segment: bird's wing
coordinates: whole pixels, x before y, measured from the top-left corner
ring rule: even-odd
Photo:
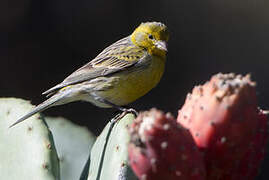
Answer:
[[[66,86],[82,82],[96,78],[102,76],[107,76],[113,73],[123,70],[132,66],[140,61],[145,55],[145,50],[142,49],[136,46],[131,43],[130,37],[126,37],[118,41],[105,49],[94,59],[85,65],[68,76],[64,81],[48,90],[41,94],[50,94]]]

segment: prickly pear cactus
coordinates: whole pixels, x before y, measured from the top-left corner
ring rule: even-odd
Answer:
[[[115,123],[111,123],[109,122],[101,134],[97,139],[92,149],[91,154],[91,160],[88,179],[89,180],[137,180],[137,179],[128,165],[128,143],[130,139],[127,128],[131,124],[135,117],[131,114],[127,114],[124,118]]]
[[[20,117],[31,110],[34,107],[27,101],[14,98],[0,98],[0,155],[0,175],[1,179],[12,180],[60,180],[58,159],[52,135],[44,121],[39,114],[35,115],[25,122],[11,128],[8,127]]]
[[[198,149],[189,131],[178,124],[173,116],[169,113],[165,113],[154,108],[149,111],[141,112],[130,127],[131,139],[128,150],[129,150],[129,162],[136,175],[142,180],[206,180],[206,172],[203,159],[203,154]]]
[[[207,82],[203,85],[194,87],[192,94],[188,94],[184,105],[179,111],[177,121],[184,127],[189,129],[198,147],[204,154],[205,163],[207,171],[207,180],[238,180],[253,179],[257,176],[261,162],[265,155],[265,149],[268,138],[268,120],[263,111],[259,110],[257,100],[255,87],[256,83],[251,80],[249,75],[245,76],[232,74],[220,74],[215,75]]]
[[[50,117],[46,117],[46,121],[51,131],[52,131],[60,161],[60,169],[61,179],[66,180],[78,180],[88,157],[92,146],[95,140],[95,136],[85,127],[79,126],[65,119],[60,117],[56,118]]]

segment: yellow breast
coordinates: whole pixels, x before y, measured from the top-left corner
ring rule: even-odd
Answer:
[[[99,95],[113,103],[120,106],[128,104],[134,101],[144,95],[148,92],[158,84],[163,74],[165,65],[165,58],[153,57],[152,59],[152,56],[149,65],[145,67],[133,68],[132,70],[122,71],[113,75],[118,77],[118,81],[114,83],[113,84],[112,88],[109,89],[99,93]]]

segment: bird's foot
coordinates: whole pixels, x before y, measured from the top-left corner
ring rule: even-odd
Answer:
[[[122,108],[121,110],[122,112],[116,115],[111,121],[111,123],[114,123],[123,118],[126,114],[131,113],[136,117],[138,116],[138,113],[135,109],[131,108]]]

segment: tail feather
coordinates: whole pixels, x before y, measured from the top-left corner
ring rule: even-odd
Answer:
[[[52,106],[53,106],[57,105],[54,103],[58,102],[65,97],[65,96],[64,92],[63,94],[56,93],[58,94],[56,94],[42,103],[37,106],[30,112],[19,119],[14,123],[8,127],[10,128],[16,125],[17,124],[22,122],[35,114],[43,111],[47,109]]]
[[[42,95],[46,95],[50,96],[51,93],[53,93],[61,88],[62,88],[66,85],[64,85],[60,83],[61,84],[58,84],[55,86],[42,93]]]

